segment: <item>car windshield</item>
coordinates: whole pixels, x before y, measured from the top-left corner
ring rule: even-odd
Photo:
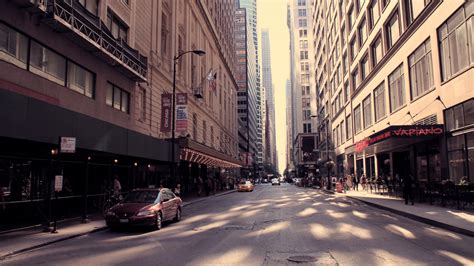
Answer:
[[[157,199],[159,192],[160,191],[130,191],[123,201],[126,203],[153,203]]]

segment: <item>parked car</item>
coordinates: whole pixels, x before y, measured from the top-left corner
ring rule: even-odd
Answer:
[[[280,185],[280,180],[277,178],[273,178],[272,181],[272,186],[275,185]]]
[[[151,226],[157,230],[161,229],[163,222],[168,220],[181,221],[182,203],[181,198],[175,195],[170,189],[163,188],[161,189],[135,189],[128,193],[124,200],[111,208],[107,212],[105,218],[107,226],[111,228],[117,228],[121,226]]]
[[[254,185],[250,182],[252,181],[241,181],[238,186],[238,192],[252,192],[254,189]]]

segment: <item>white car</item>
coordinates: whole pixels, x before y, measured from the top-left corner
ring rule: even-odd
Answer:
[[[275,185],[280,185],[280,180],[277,178],[273,178],[271,182],[272,182],[272,186]]]

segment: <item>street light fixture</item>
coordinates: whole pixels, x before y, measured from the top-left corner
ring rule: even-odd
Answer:
[[[206,54],[206,52],[202,50],[189,50],[191,51],[187,51],[179,53],[178,55],[173,58],[174,63],[173,66],[173,81],[172,102],[172,135],[171,140],[172,138],[171,148],[172,152],[171,153],[171,159],[170,168],[171,178],[174,179],[174,175],[175,151],[174,147],[175,139],[175,112],[176,112],[175,108],[176,101],[175,103],[176,89],[176,66],[178,63],[179,58],[185,54],[190,53],[197,54],[195,55],[202,56]]]

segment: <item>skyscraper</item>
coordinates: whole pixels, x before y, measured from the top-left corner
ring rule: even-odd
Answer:
[[[247,29],[249,38],[247,40],[248,48],[247,46],[248,51],[252,51],[253,55],[249,55],[249,60],[251,58],[252,62],[248,62],[252,70],[252,74],[255,80],[254,87],[255,85],[256,103],[256,137],[250,141],[256,145],[255,153],[255,157],[258,170],[259,171],[263,170],[263,146],[262,148],[263,139],[262,124],[263,118],[261,113],[261,109],[264,102],[261,95],[261,87],[260,74],[259,57],[258,53],[259,49],[258,43],[257,22],[257,7],[256,0],[239,0],[238,3],[240,8],[244,8],[246,10],[247,22]],[[253,65],[255,65],[255,70],[253,69]]]
[[[262,77],[263,81],[262,83],[265,90],[265,100],[266,104],[263,106],[266,108],[268,119],[266,119],[266,124],[268,135],[265,135],[265,140],[266,145],[265,149],[268,156],[268,158],[265,158],[268,162],[276,167],[277,165],[276,145],[275,124],[275,114],[274,99],[272,78],[271,65],[270,42],[268,29],[263,29],[261,38],[262,42]]]

